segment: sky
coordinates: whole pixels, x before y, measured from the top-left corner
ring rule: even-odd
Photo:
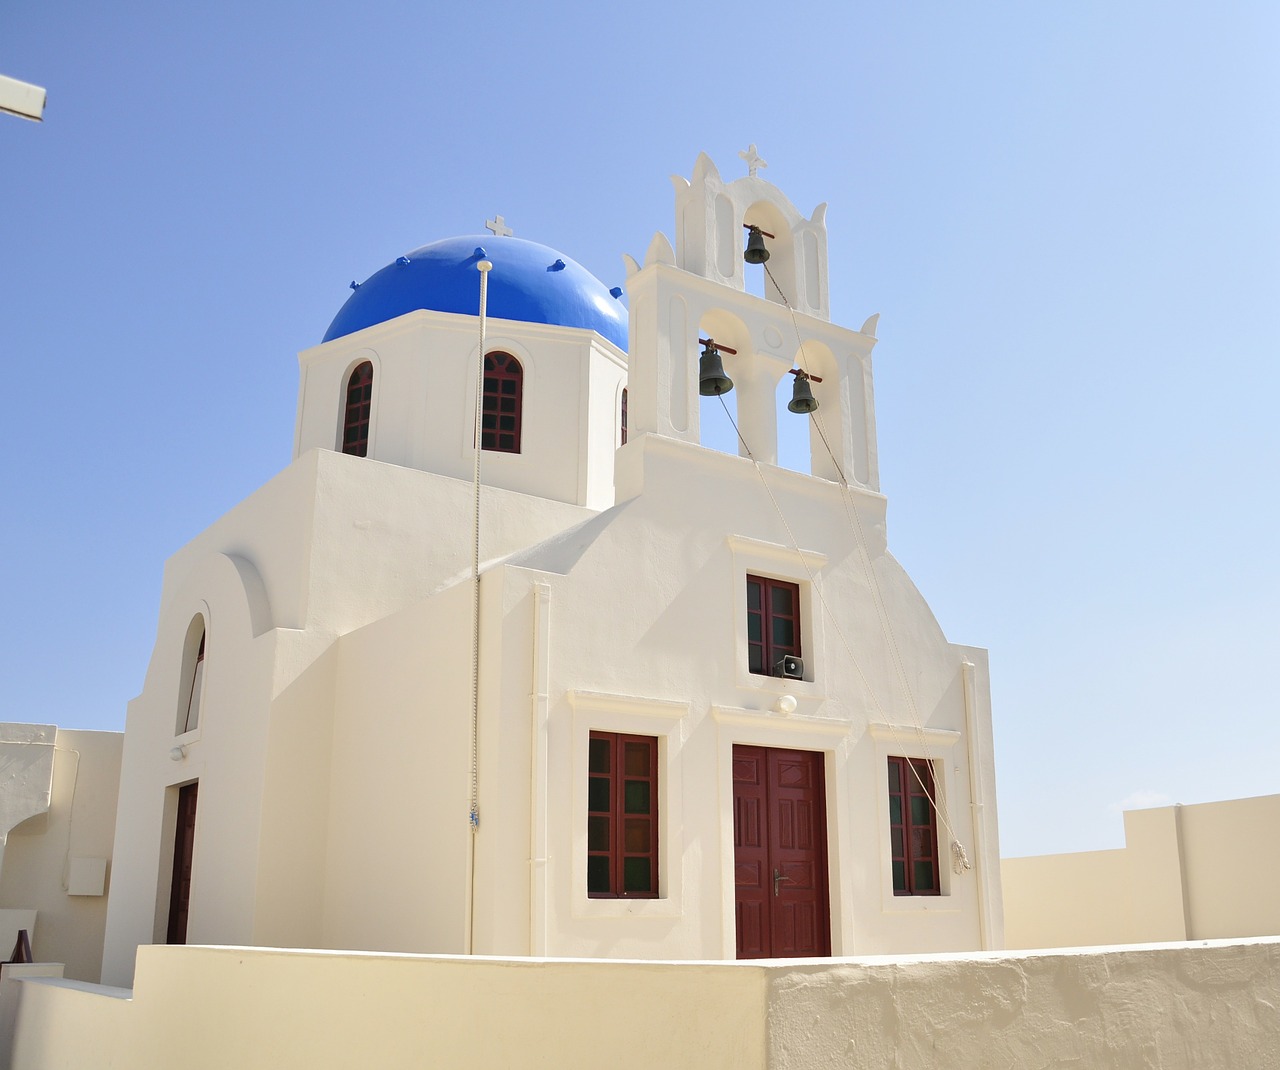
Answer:
[[[611,286],[624,282],[623,252],[641,258],[656,230],[673,236],[672,174],[687,176],[704,150],[728,179],[746,172],[738,153],[754,142],[775,182],[805,214],[828,202],[832,319],[852,328],[881,313],[874,362],[881,486],[888,497],[889,542],[953,641],[990,649],[1002,853],[1009,856],[1123,846],[1123,809],[1280,793],[1280,554],[1277,297],[1280,293],[1280,7],[1269,0],[1213,6],[1165,0],[1043,2],[651,3],[640,5],[223,0],[216,5],[0,0],[0,72],[49,89],[43,124],[0,115],[0,334],[9,446],[0,476],[0,719],[120,730],[153,646],[163,560],[291,460],[299,351],[318,342],[355,281],[433,239],[476,231],[497,212],[522,236],[562,249]]]

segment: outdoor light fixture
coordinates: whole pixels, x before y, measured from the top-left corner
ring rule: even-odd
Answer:
[[[42,121],[46,97],[46,89],[38,86],[0,75],[0,111],[35,121]]]

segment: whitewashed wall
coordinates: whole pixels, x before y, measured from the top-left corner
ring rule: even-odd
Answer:
[[[1036,954],[994,954],[800,963],[650,963],[438,958],[235,948],[157,947],[141,949],[136,985],[131,994],[52,980],[23,981],[12,1064],[15,1070],[80,1070],[101,1065],[134,1069],[346,1070],[354,1066],[417,1070],[422,1066],[650,1070],[655,1066],[699,1070],[971,1070],[981,1067],[1079,1066],[1173,1070],[1270,1070],[1280,1063],[1280,941],[1258,941]]]

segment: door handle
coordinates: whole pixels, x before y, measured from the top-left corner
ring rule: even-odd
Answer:
[[[789,881],[792,879],[782,875],[780,869],[775,867],[773,876],[774,896],[778,898],[780,883],[784,881]]]

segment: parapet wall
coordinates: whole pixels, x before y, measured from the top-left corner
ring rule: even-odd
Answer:
[[[572,1067],[818,1070],[833,1068],[968,1070],[981,1067],[1073,1066],[1202,1070],[1268,1068],[1280,1065],[1280,939],[1057,952],[755,963],[657,963],[428,957],[240,948],[143,947],[133,994],[54,980],[23,981],[12,1066],[18,1070],[127,1066],[136,1070],[201,1070],[233,1066],[243,1070],[456,1067]]]

